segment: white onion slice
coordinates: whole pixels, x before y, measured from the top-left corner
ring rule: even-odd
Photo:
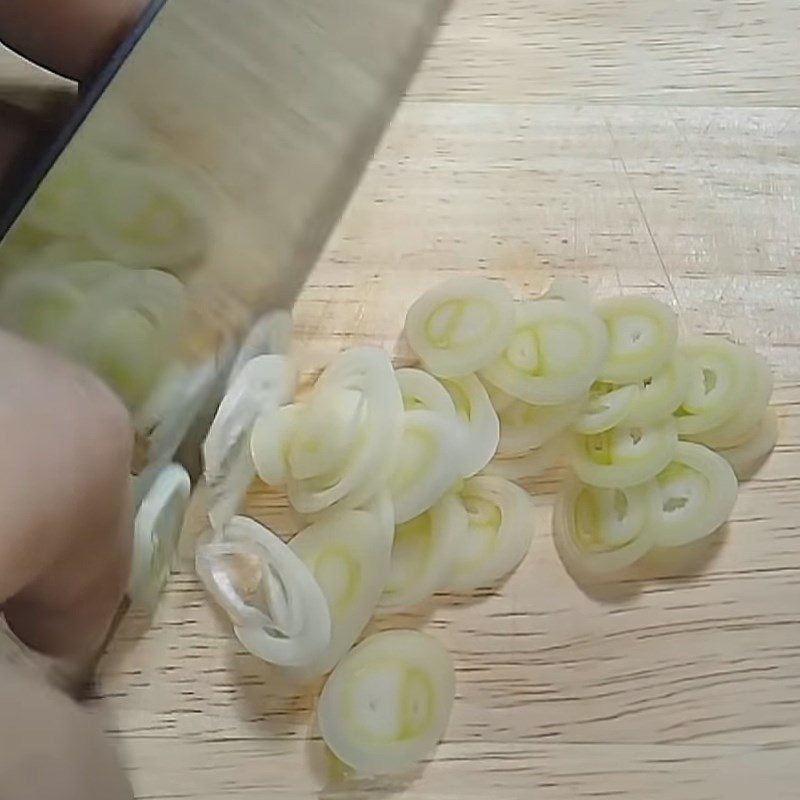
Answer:
[[[336,504],[356,507],[368,499],[387,478],[392,467],[402,424],[402,398],[389,357],[382,349],[364,346],[350,349],[339,355],[322,373],[306,406],[318,406],[322,420],[332,398],[330,392],[353,391],[361,395],[357,424],[349,430],[352,436],[346,451],[338,451],[343,459],[328,473],[301,480],[289,472],[287,486],[290,502],[300,514],[313,514]],[[294,435],[302,434],[300,419],[294,427]]]
[[[430,509],[412,520],[397,526],[394,535],[390,575],[380,603],[381,607],[394,610],[407,609],[429,598],[445,584],[451,574],[455,555],[466,539],[468,522],[466,510],[460,498],[453,494],[447,494]]]
[[[589,400],[583,412],[575,421],[572,426],[575,431],[585,435],[602,433],[614,427],[626,418],[637,394],[637,386],[618,386],[605,382],[596,382],[590,391]]]
[[[369,500],[362,505],[359,509],[369,512],[375,517],[377,524],[376,530],[391,543],[393,541],[395,532],[395,516],[394,505],[392,501],[391,494],[387,488],[383,488],[371,496]]]
[[[538,299],[554,299],[586,304],[590,304],[592,300],[592,293],[589,285],[582,280],[570,277],[557,277],[552,280],[549,289]]]
[[[266,555],[264,546],[249,537],[236,540],[213,539],[199,543],[195,555],[195,571],[204,587],[219,607],[225,611],[235,626],[264,629],[278,638],[296,636],[302,629],[304,624],[302,603],[298,604],[296,597],[290,598],[292,590],[287,588],[280,574]]]
[[[396,630],[379,633],[364,640],[340,663],[328,680],[320,696],[317,713],[321,735],[333,754],[345,764],[363,775],[393,774],[405,772],[431,753],[445,732],[455,696],[455,674],[451,657],[440,643],[427,634],[410,630]]]
[[[443,379],[442,383],[454,402],[457,415],[464,425],[466,432],[465,442],[459,474],[464,477],[470,477],[484,468],[494,455],[498,446],[500,431],[498,416],[493,407],[485,388],[474,374],[459,378]]]
[[[656,476],[673,458],[678,441],[675,423],[670,417],[655,425],[639,427],[619,427],[603,433],[589,436],[576,435],[573,440],[571,464],[578,477],[585,483],[595,486],[609,488],[623,488],[643,483]]]
[[[482,377],[509,394],[531,404],[550,405],[572,401],[584,394],[597,377],[607,354],[608,338],[604,324],[591,308],[580,303],[558,300],[539,300],[518,304],[513,334],[502,356],[481,371]]]
[[[296,480],[306,480],[330,473],[346,462],[357,440],[364,420],[365,402],[364,394],[358,390],[329,388],[325,393],[324,402],[318,398],[313,402],[299,406],[287,448],[287,457],[289,472]]]
[[[650,483],[622,489],[600,488],[589,486],[572,477],[563,485],[555,506],[553,522],[553,535],[558,552],[567,566],[591,574],[604,574],[622,569],[638,561],[654,546],[655,536],[649,522]]]
[[[421,514],[438,501],[460,476],[463,460],[463,432],[457,420],[432,411],[417,410],[403,412],[401,437],[394,461],[394,467],[389,478],[389,485],[395,509],[396,524],[401,524]]]
[[[432,374],[443,377],[456,377],[470,374],[487,365],[497,358],[506,346],[512,331],[514,315],[512,297],[502,283],[477,277],[463,277],[448,280],[419,297],[408,310],[405,323],[405,334],[411,347]]]
[[[688,374],[687,392],[682,404],[675,413],[679,434],[683,436],[701,433],[715,428],[730,419],[745,401],[751,388],[748,384],[751,364],[747,356],[747,351],[723,339],[708,337],[696,337],[680,345],[679,349],[684,357]]]
[[[659,372],[665,368],[673,356],[678,334],[677,317],[669,306],[653,298],[645,296],[624,296],[603,299],[595,303],[595,309],[605,322],[609,336],[609,347],[608,358],[599,376],[604,380],[616,383],[627,383],[641,381]]]
[[[562,432],[574,422],[585,405],[585,398],[581,398],[561,405],[537,406],[520,401],[516,401],[499,413],[500,425],[500,437],[497,453],[501,455],[518,455],[539,447]]]
[[[331,621],[327,602],[322,590],[304,563],[279,537],[252,519],[238,516],[230,520],[223,531],[224,537],[199,545],[196,556],[197,573],[209,593],[231,617],[237,638],[249,652],[267,662],[282,666],[297,667],[314,663],[328,648],[331,638]]]
[[[254,423],[250,439],[250,453],[255,471],[259,478],[270,486],[281,487],[285,484],[288,472],[288,448],[300,408],[300,404],[289,404],[279,408],[268,407],[259,415]]]
[[[670,464],[656,477],[651,498],[651,522],[658,546],[669,547],[684,545],[709,535],[723,524],[730,515],[736,500],[738,486],[735,474],[725,459],[702,445],[688,442],[680,442]]]
[[[498,455],[487,465],[481,474],[502,477],[512,481],[535,477],[558,465],[568,449],[568,436],[563,434],[554,437],[539,447],[522,454],[508,456]]]
[[[185,469],[177,464],[170,464],[159,470],[140,503],[134,520],[133,549],[129,594],[133,605],[150,609],[154,608],[168,577],[179,538],[190,494],[190,479]]]
[[[773,377],[768,364],[762,356],[746,348],[741,348],[742,359],[749,363],[747,385],[747,392],[734,411],[731,417],[718,426],[694,435],[688,433],[686,437],[712,448],[716,450],[735,447],[749,438],[764,416],[773,391]]]
[[[288,357],[277,355],[266,355],[253,358],[242,367],[223,398],[203,445],[204,470],[211,497],[209,518],[215,531],[221,531],[236,513],[256,471],[250,454],[250,435],[257,416],[270,408],[274,412],[284,403],[288,402],[294,391],[295,375]]]
[[[626,424],[630,426],[639,425],[651,425],[674,413],[684,401],[688,389],[689,371],[681,355],[676,354],[672,361],[660,372],[635,384],[637,391],[625,418]]]
[[[456,408],[452,398],[443,385],[432,375],[420,369],[412,368],[404,368],[394,371],[396,376],[403,400],[404,410],[412,410],[425,409],[447,415],[455,416]]]
[[[528,551],[534,531],[534,518],[535,508],[533,499],[525,490],[505,479],[497,476],[480,475],[465,482],[461,495],[468,517],[468,526],[463,542],[456,552],[447,586],[451,591],[462,592],[493,584],[517,567]]]
[[[372,615],[389,576],[391,553],[391,539],[381,534],[381,522],[374,514],[359,510],[337,510],[329,513],[296,535],[288,545],[307,566],[320,586],[327,601],[331,619],[331,638],[329,646],[313,663],[291,673],[294,678],[304,681],[324,674],[334,667],[358,638]]]
[[[768,407],[762,419],[743,442],[731,448],[720,449],[718,453],[730,464],[739,480],[745,480],[751,476],[774,447],[778,437],[778,421],[776,413],[772,407]]]

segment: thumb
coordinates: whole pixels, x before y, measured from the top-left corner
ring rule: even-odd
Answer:
[[[131,553],[130,471],[132,435],[127,411],[113,394],[93,375],[33,345],[0,332],[0,362],[4,377],[0,391],[0,427],[5,433],[0,455],[0,502],[4,523],[0,546],[0,602],[10,627],[22,641],[37,650],[78,663],[92,655],[102,642],[126,589]]]

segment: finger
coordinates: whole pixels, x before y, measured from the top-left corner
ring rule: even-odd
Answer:
[[[103,736],[96,719],[68,698],[32,675],[0,659],[0,714],[4,725],[0,733],[0,770],[3,800],[43,800],[56,797],[60,800],[133,800],[132,791],[108,739]]]
[[[51,655],[78,661],[88,657],[102,642],[127,585],[131,553],[130,465],[132,441],[128,416],[123,406],[100,381],[87,372],[35,346],[6,334],[0,334],[0,357],[4,378],[0,388],[0,428],[5,434],[0,453],[0,506],[3,510],[3,535],[0,539],[0,598],[9,626],[27,645]]]
[[[23,0],[0,0],[0,39],[26,57],[50,69],[77,80],[84,79],[106,57],[136,19],[146,4],[146,0]]]

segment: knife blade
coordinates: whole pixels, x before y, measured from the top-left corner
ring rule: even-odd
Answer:
[[[180,445],[181,459],[196,477],[200,442],[242,337],[269,310],[290,308],[347,202],[450,2],[443,0],[153,0],[130,35],[84,93],[75,114],[0,218],[0,323],[84,362],[108,381],[131,407],[141,441],[135,473],[173,458]]]

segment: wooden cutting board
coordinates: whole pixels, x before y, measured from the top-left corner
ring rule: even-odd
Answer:
[[[531,483],[538,500],[535,543],[525,564],[502,589],[468,601],[445,597],[416,615],[387,620],[384,625],[424,625],[453,651],[458,669],[458,695],[450,727],[433,763],[410,781],[322,792],[310,694],[296,695],[234,644],[226,624],[209,606],[186,562],[174,579],[149,631],[130,619],[103,664],[102,690],[114,718],[108,723],[127,759],[139,798],[298,800],[309,797],[512,800],[605,797],[654,800],[795,799],[800,775],[800,418],[800,46],[800,6],[791,0],[751,3],[590,0],[460,0],[296,307],[297,336],[315,359],[364,341],[396,349],[406,307],[419,292],[447,276],[477,271],[504,277],[520,295],[535,295],[556,273],[585,276],[599,294],[645,291],[674,304],[687,331],[723,332],[764,352],[775,369],[781,434],[777,450],[755,479],[743,485],[731,523],[701,557],[663,566],[660,573],[612,587],[578,587],[563,570],[548,533],[553,481]],[[255,489],[248,510],[259,519],[287,532],[291,526],[280,498]]]

